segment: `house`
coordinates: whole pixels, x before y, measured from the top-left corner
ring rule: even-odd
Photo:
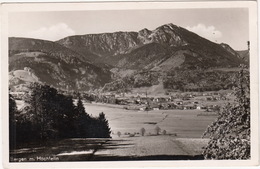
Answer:
[[[206,109],[206,107],[204,106],[198,105],[196,108],[197,110]]]
[[[159,98],[154,98],[153,101],[160,103],[168,101],[166,100],[168,99],[161,97]]]
[[[182,110],[184,109],[184,106],[182,105],[177,105],[176,108]]]
[[[206,97],[207,102],[208,101],[211,101],[212,99],[212,97]]]
[[[169,109],[169,104],[167,103],[162,103],[161,105],[161,109],[165,109],[165,110]]]
[[[183,101],[176,101],[176,105],[183,105]]]
[[[151,99],[147,97],[142,97],[138,96],[136,100],[137,103],[140,104],[149,104],[151,101]]]
[[[177,98],[173,96],[170,96],[169,99],[171,101],[175,101],[173,100]]]
[[[146,107],[142,107],[138,109],[141,111],[145,111],[149,109],[145,106]]]
[[[197,107],[193,105],[185,105],[184,108],[184,110],[188,110],[195,109]]]
[[[171,109],[176,109],[177,107],[177,106],[174,102],[170,102],[169,104],[168,102],[168,108]]]
[[[10,94],[15,98],[13,99],[21,100],[22,98],[25,94],[25,92],[10,92]]]

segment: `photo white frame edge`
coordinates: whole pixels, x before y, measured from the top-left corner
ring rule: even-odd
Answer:
[[[147,168],[162,167],[225,167],[230,166],[234,167],[251,166],[255,166],[259,165],[259,98],[258,94],[259,78],[258,54],[257,27],[257,2],[253,1],[215,1],[211,2],[98,2],[76,3],[25,3],[1,4],[1,49],[2,83],[1,81],[2,89],[2,118],[3,156],[2,154],[4,168],[72,168],[70,167],[77,168],[85,167],[92,168],[132,168],[149,167]],[[202,8],[249,8],[249,26],[250,48],[250,66],[251,108],[251,148],[252,158],[249,160],[209,160],[187,161],[113,161],[91,162],[44,162],[22,163],[9,163],[8,116],[8,38],[8,13],[11,12],[42,11],[64,11],[87,10],[120,10],[151,9],[183,9],[183,8],[187,9]]]

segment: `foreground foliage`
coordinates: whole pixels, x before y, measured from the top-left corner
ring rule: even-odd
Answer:
[[[250,93],[249,78],[249,74],[248,70],[243,66],[242,69],[237,76],[234,81],[236,86],[235,88],[236,104],[228,104],[219,112],[217,120],[210,125],[207,130],[204,134],[204,136],[209,135],[210,139],[208,144],[203,153],[205,159],[250,159]]]
[[[109,138],[111,132],[109,127],[108,122],[105,117],[104,113],[100,113],[99,117],[91,117],[86,113],[80,96],[78,97],[78,101],[76,107],[73,103],[73,100],[71,96],[66,96],[61,94],[57,92],[57,90],[49,86],[36,83],[31,84],[29,92],[24,99],[26,105],[21,112],[17,111],[16,105],[14,99],[9,95],[9,107],[10,121],[9,125],[10,129],[10,148],[15,147],[21,143],[27,143],[33,141],[41,141],[53,139],[72,138],[86,137],[89,138]]]

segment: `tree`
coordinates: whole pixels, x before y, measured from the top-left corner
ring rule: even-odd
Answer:
[[[162,129],[158,126],[156,126],[155,129],[156,135],[160,135],[159,134],[161,130]]]
[[[86,114],[85,109],[81,98],[79,95],[77,105],[77,109],[79,114]]]
[[[10,93],[9,95],[9,132],[10,148],[12,148],[16,143],[16,128],[17,126],[16,121],[16,117],[18,113],[17,106],[15,101],[12,95]]]
[[[105,115],[102,111],[99,115],[98,120],[98,124],[97,128],[98,126],[100,130],[97,132],[99,132],[99,136],[102,138],[110,138],[111,136],[110,137],[111,132],[108,121],[107,120],[105,117]]]
[[[78,97],[78,101],[75,107],[72,96],[66,96],[58,92],[56,89],[49,86],[37,83],[32,83],[29,87],[29,93],[24,97],[25,105],[28,105],[19,113],[17,110],[15,102],[11,95],[9,97],[9,110],[10,116],[9,120],[10,130],[10,146],[12,145],[16,146],[22,143],[28,143],[33,141],[38,142],[45,143],[46,140],[52,140],[56,139],[81,137],[88,138],[109,138],[111,133],[108,122],[105,117],[105,113],[100,113],[98,117],[90,117],[86,112],[82,101],[80,97]]]
[[[65,138],[74,137],[76,132],[75,131],[76,129],[74,121],[74,117],[76,113],[76,109],[73,103],[72,97],[61,94],[54,88],[50,87],[50,86],[37,83],[32,83],[29,87],[29,93],[24,97],[25,102],[28,106],[24,110],[23,116],[24,120],[24,124],[27,123],[29,124],[27,125],[20,124],[25,127],[24,132],[27,130],[31,133],[25,133],[28,139],[37,140],[41,140],[61,138]]]
[[[38,83],[32,83],[29,87],[30,91],[28,95],[26,96],[25,101],[28,104],[27,113],[31,115],[30,121],[32,124],[32,130],[34,134],[34,138],[38,137],[43,140],[45,139],[49,139],[51,137],[57,137],[53,135],[58,132],[53,128],[55,116],[56,118],[58,113],[62,112],[59,110],[62,109],[62,105],[59,105],[59,100],[58,102],[57,95],[58,95],[57,90],[47,85],[43,85]],[[64,107],[69,105],[67,104],[68,105],[64,105]]]
[[[166,135],[166,130],[163,130],[163,135]]]
[[[146,128],[141,128],[140,131],[141,135],[144,136],[146,130],[144,129]]]
[[[74,120],[74,124],[76,125],[76,130],[77,136],[75,137],[79,137],[81,138],[86,137],[90,137],[89,127],[90,125],[91,118],[86,112],[82,101],[80,96],[79,94],[78,99]]]
[[[207,129],[203,136],[209,135],[210,140],[207,145],[203,153],[205,159],[250,159],[250,99],[249,72],[244,65],[241,70],[236,77],[234,81],[235,89],[235,93],[236,99],[234,104],[227,104],[218,114],[216,121],[211,124]]]

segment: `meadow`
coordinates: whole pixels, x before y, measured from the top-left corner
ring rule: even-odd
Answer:
[[[140,128],[145,128],[146,132],[146,135],[151,135],[156,134],[154,130],[156,126],[160,127],[161,131],[166,130],[166,133],[170,135],[176,135],[181,138],[200,138],[207,127],[216,118],[215,113],[211,112],[212,115],[200,115],[205,113],[205,110],[195,110],[197,109],[189,110],[155,110],[149,111],[129,110],[123,109],[123,106],[107,104],[97,103],[84,103],[85,108],[86,112],[93,116],[97,116],[100,112],[104,112],[111,128],[112,132],[112,137],[114,138],[118,137],[116,132],[121,132],[123,138],[126,133],[140,133]]]

